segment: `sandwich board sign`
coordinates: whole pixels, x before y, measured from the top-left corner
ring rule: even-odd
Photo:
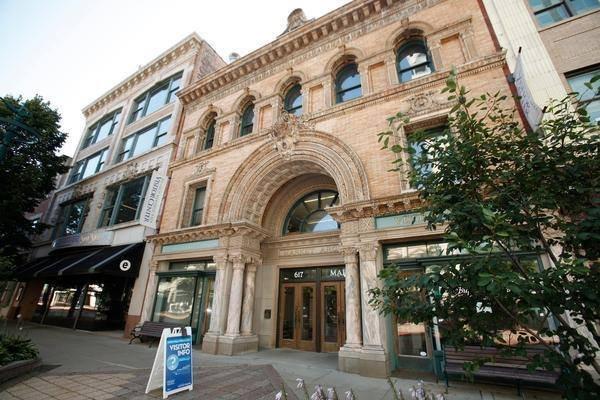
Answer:
[[[170,395],[187,390],[191,391],[193,387],[192,342],[191,327],[177,328],[164,328],[161,337],[148,383],[145,394],[162,386],[163,390],[163,399],[165,399]]]

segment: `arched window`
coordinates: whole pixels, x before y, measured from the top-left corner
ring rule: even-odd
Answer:
[[[240,137],[250,134],[253,130],[254,118],[254,103],[249,103],[244,109],[241,120],[240,129]]]
[[[212,119],[207,127],[203,149],[206,150],[212,148],[214,143],[215,129],[215,121],[216,120]]]
[[[340,103],[360,97],[362,95],[361,86],[360,73],[359,75],[357,64],[353,62],[351,62],[338,71],[336,78],[336,103]]]
[[[339,196],[337,192],[329,190],[324,190],[311,193],[298,200],[290,211],[286,219],[283,231],[284,235],[292,233],[298,233],[321,232],[335,230],[339,229],[339,225],[325,210],[326,207],[334,206],[339,203]]]
[[[301,85],[297,83],[290,88],[287,93],[284,100],[284,110],[290,114],[293,114],[298,116],[302,114],[302,100]]]
[[[397,70],[400,83],[401,82],[407,82],[413,79],[430,74],[434,69],[426,46],[423,41],[412,41],[400,47],[397,53]]]

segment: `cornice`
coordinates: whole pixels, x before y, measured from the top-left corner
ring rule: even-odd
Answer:
[[[186,228],[148,236],[145,241],[161,245],[165,244],[182,243],[208,239],[214,239],[223,237],[240,236],[246,236],[257,239],[261,241],[268,237],[268,232],[262,228],[246,221],[239,221],[241,222],[218,224]]]
[[[204,77],[178,94],[183,104],[187,105],[208,94],[229,86],[270,66],[278,64],[287,64],[291,55],[302,52],[316,44],[356,28],[367,21],[385,18],[398,8],[405,11],[401,16],[399,12],[397,18],[411,15],[442,0],[356,0],[317,19],[305,23],[298,28],[277,38],[277,39],[217,71]]]
[[[424,205],[417,191],[366,201],[350,203],[339,206],[328,208],[327,211],[337,222],[342,223],[357,220],[361,218],[368,218],[372,217],[399,213],[416,209]]]
[[[150,76],[169,65],[172,61],[178,59],[192,51],[200,49],[205,41],[196,33],[192,33],[182,40],[145,65],[139,68],[139,70],[129,76],[88,105],[83,108],[82,112],[86,118],[102,107],[116,99],[150,77]]]

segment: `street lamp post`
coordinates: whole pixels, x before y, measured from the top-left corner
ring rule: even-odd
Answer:
[[[25,124],[24,121],[30,114],[24,104],[19,104],[18,108],[14,106],[4,98],[0,97],[0,101],[2,101],[8,110],[14,114],[14,117],[9,118],[0,117],[0,162],[3,162],[8,148],[15,142],[28,143],[32,143],[40,138],[40,134],[34,129]]]

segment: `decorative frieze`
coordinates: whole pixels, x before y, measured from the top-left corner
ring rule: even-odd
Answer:
[[[314,129],[314,123],[309,121],[310,116],[305,114],[298,116],[281,110],[279,119],[269,128],[266,131],[273,145],[273,147],[284,159],[289,160],[294,153],[296,145],[299,139],[299,132],[303,130],[310,130]]]
[[[287,249],[280,249],[278,253],[280,257],[305,256],[311,255],[332,254],[340,254],[340,247],[336,245],[330,246],[321,246],[301,248]]]

